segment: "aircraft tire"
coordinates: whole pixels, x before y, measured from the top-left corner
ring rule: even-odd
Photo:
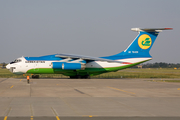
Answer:
[[[86,79],[90,79],[90,77],[91,76],[87,75],[83,77]]]
[[[90,76],[88,75],[83,76],[77,75],[75,76],[70,76],[70,79],[90,79]]]
[[[70,79],[75,79],[77,77],[75,76],[70,76]]]
[[[90,76],[88,75],[84,75],[86,76],[81,76],[81,79],[90,79]]]
[[[32,75],[32,79],[39,79],[39,75]]]

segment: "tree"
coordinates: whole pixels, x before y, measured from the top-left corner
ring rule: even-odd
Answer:
[[[4,61],[2,64],[2,68],[6,68],[6,64],[7,65]]]

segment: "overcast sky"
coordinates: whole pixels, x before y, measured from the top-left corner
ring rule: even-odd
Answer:
[[[132,31],[129,29],[136,27],[147,28],[172,27],[173,31],[163,31],[158,37],[150,52],[153,58],[152,62],[180,63],[180,37],[177,36],[180,35],[180,0],[0,0],[0,62],[9,62],[21,56],[27,57],[28,56],[40,56],[59,53],[65,53],[76,54],[99,57],[116,54],[126,49],[133,39],[137,36],[137,32]]]

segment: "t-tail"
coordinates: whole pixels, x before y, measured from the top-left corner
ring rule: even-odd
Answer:
[[[114,59],[120,59],[137,58],[152,58],[150,54],[149,53],[160,31],[161,32],[163,30],[172,30],[172,28],[147,28],[143,29],[139,28],[133,28],[130,30],[139,32],[138,36],[134,39],[132,43],[127,47],[127,49],[118,54],[111,56],[107,57],[112,59],[116,60]]]

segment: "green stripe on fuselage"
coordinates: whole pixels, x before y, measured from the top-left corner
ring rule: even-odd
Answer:
[[[77,74],[82,76],[87,75],[87,74],[91,76],[96,75],[97,75],[108,72],[113,72],[123,69],[137,65],[147,61],[150,61],[148,60],[140,62],[137,63],[131,64],[130,64],[118,67],[102,68],[87,68],[84,70],[65,70],[61,69],[45,68],[41,68],[31,69],[27,71],[27,73],[36,74],[62,74],[68,76],[73,76],[77,75]]]

